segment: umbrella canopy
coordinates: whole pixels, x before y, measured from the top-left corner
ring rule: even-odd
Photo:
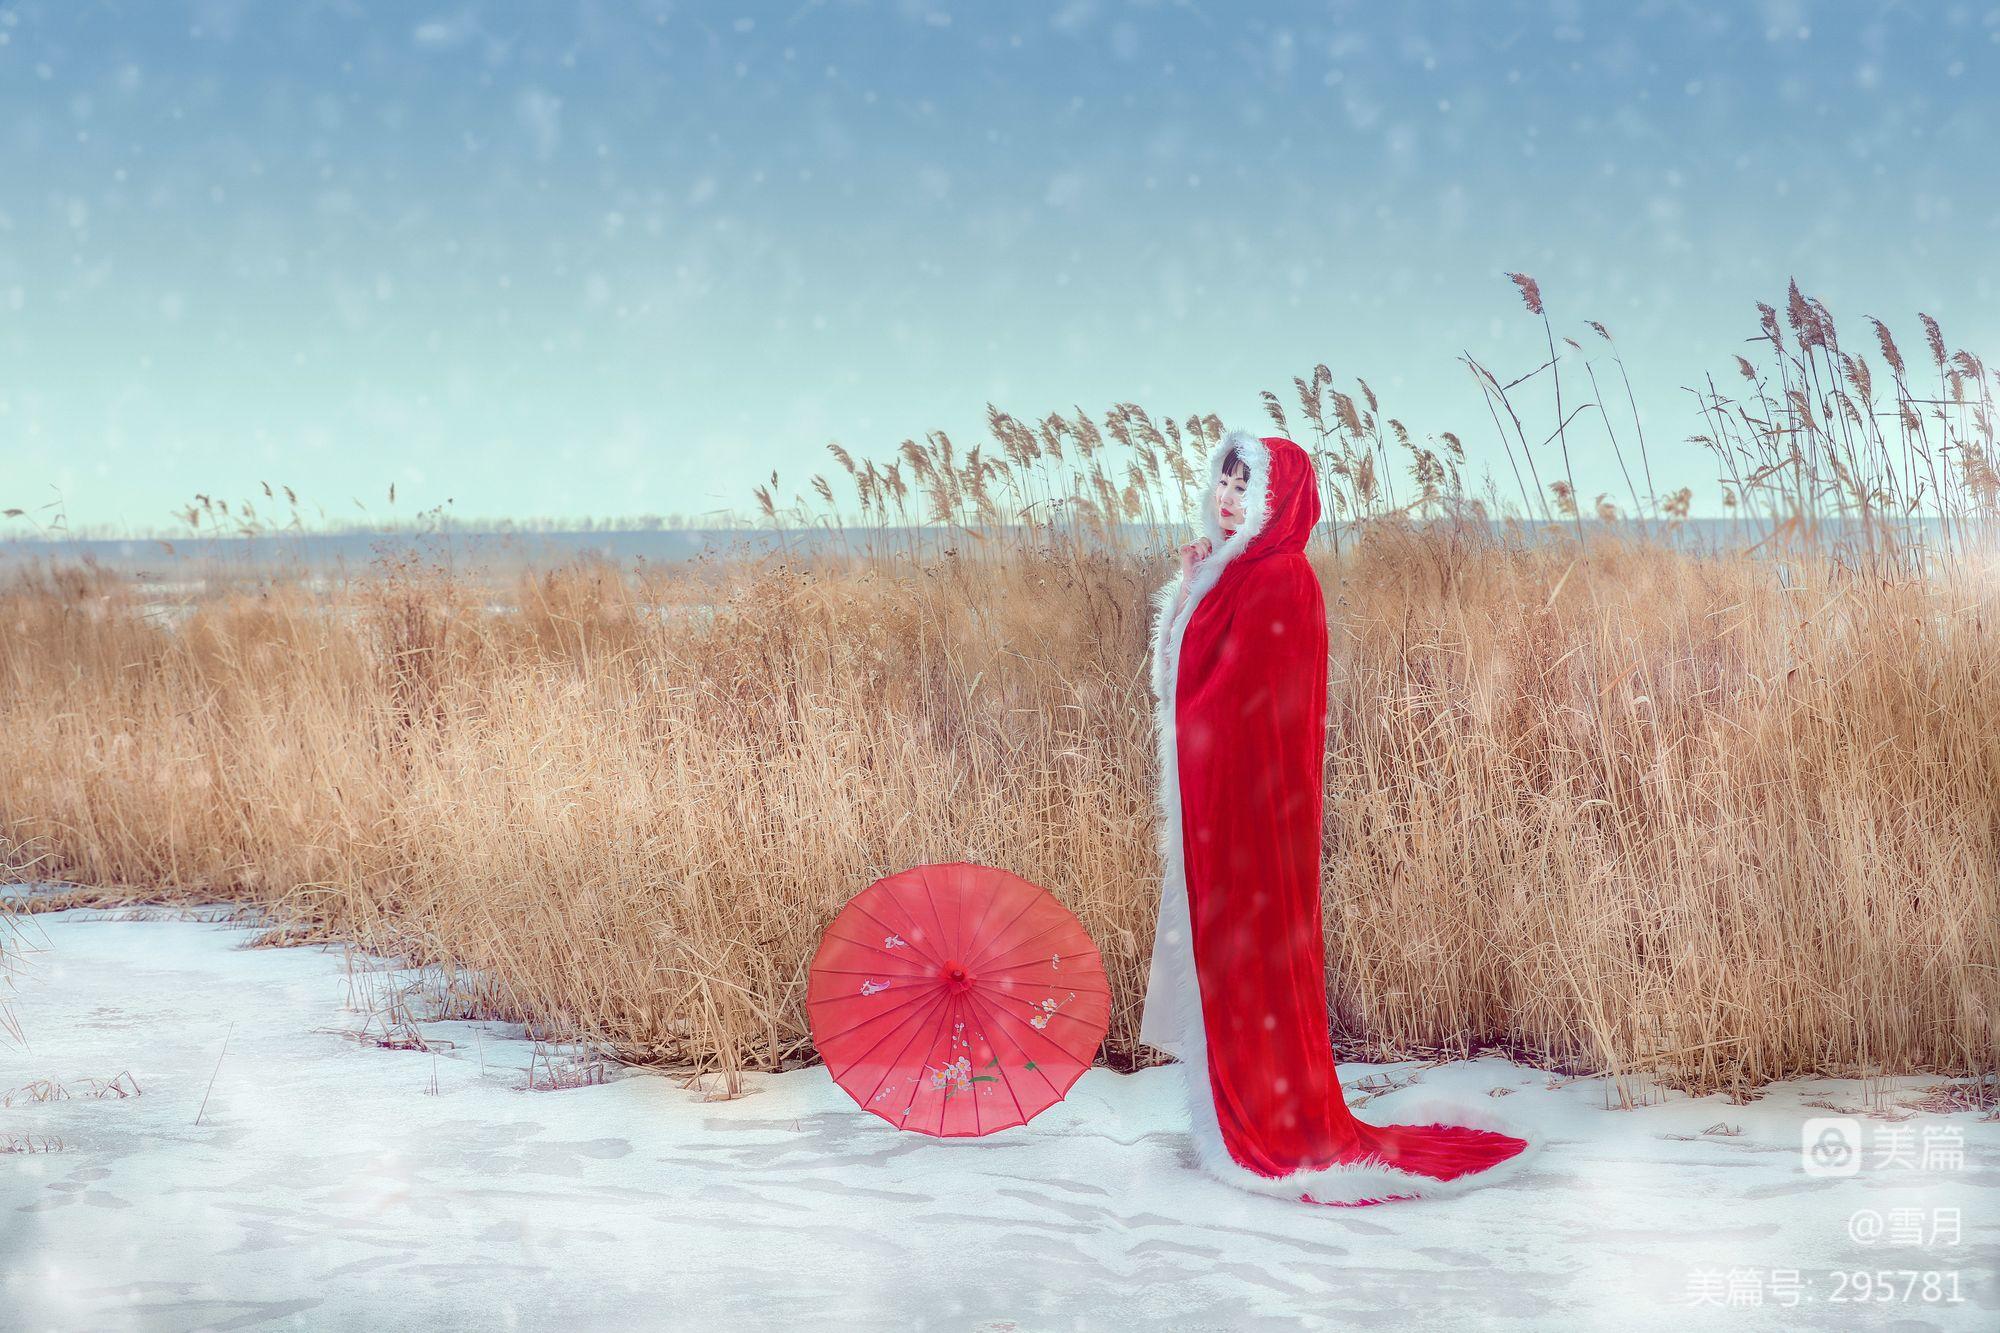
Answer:
[[[978,1136],[1025,1123],[1060,1099],[1089,1066],[1109,1027],[1110,993],[1099,953],[1078,919],[1046,890],[1001,868],[957,862],[920,865],[880,879],[858,893],[829,925],[811,966],[807,1004],[813,1039],[834,1080],[863,1107],[900,1128],[946,1137]]]

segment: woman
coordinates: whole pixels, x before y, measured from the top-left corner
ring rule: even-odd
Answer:
[[[1243,1188],[1314,1203],[1355,1204],[1454,1192],[1518,1168],[1529,1145],[1486,1111],[1451,1107],[1448,1122],[1374,1127],[1354,1118],[1342,1097],[1329,1038],[1320,883],[1328,632],[1323,592],[1303,549],[1321,510],[1311,460],[1292,440],[1232,430],[1212,450],[1203,513],[1206,538],[1183,549],[1181,575],[1155,594],[1152,671],[1161,776],[1161,849],[1166,872],[1139,1037],[1181,1061],[1199,1161],[1210,1174]],[[1444,1108],[1429,1106],[1421,1114],[1444,1119]]]

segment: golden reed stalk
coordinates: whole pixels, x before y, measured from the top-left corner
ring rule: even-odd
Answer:
[[[1106,1057],[1130,1068],[1156,892],[1145,614],[1219,421],[1162,422],[1122,403],[1106,417],[1024,423],[991,411],[992,445],[961,450],[939,431],[882,467],[833,448],[861,503],[837,549],[627,572],[587,558],[487,587],[442,567],[383,562],[333,584],[212,582],[167,619],[133,582],[84,566],[17,571],[0,591],[0,874],[85,886],[48,902],[229,899],[262,905],[290,923],[283,940],[347,937],[458,976],[477,1010],[605,1044],[625,1059],[703,1070],[784,1069],[812,1059],[803,1001],[806,966],[831,915],[871,879],[917,862],[965,858],[1005,866],[1055,891],[1099,941],[1118,997]],[[1274,425],[1315,450],[1341,534],[1316,553],[1332,623],[1326,865],[1330,991],[1343,1052],[1377,1057],[1501,1048],[1559,1070],[1640,1071],[1698,1093],[1810,1072],[1990,1072],[2000,1042],[2000,593],[1986,548],[1993,503],[1965,456],[1993,446],[1983,371],[1929,419],[1896,369],[1898,434],[1800,435],[1829,421],[1809,347],[1740,405],[1717,395],[1702,408],[1741,452],[1731,498],[1781,539],[1754,553],[1691,555],[1622,518],[1581,523],[1561,446],[1518,433],[1516,476],[1558,468],[1553,536],[1490,526],[1461,486],[1458,437],[1423,449],[1374,400],[1335,392],[1324,366],[1298,385],[1301,427],[1267,394]],[[1834,460],[1856,480],[1871,519],[1908,496],[1880,478],[1957,477],[1942,554],[1864,521],[1854,542],[1825,535],[1830,503],[1786,511],[1794,496],[1840,492]],[[903,520],[947,524],[945,553],[894,549]],[[1521,390],[1473,364],[1507,436]],[[1137,521],[1153,534],[1147,555],[1113,549],[1109,524]],[[1638,458],[1655,517],[1686,513],[1686,493],[1652,500],[1650,459]],[[1908,440],[1912,419],[1928,441],[1953,441],[1948,469]],[[1387,498],[1390,449],[1408,454],[1400,506]],[[757,500],[768,521],[785,521],[772,478]]]

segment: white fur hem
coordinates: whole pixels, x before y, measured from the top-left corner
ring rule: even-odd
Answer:
[[[1338,1204],[1445,1197],[1492,1184],[1519,1173],[1542,1144],[1490,1109],[1448,1099],[1430,1098],[1405,1101],[1395,1106],[1369,1104],[1373,1114],[1364,1117],[1370,1125],[1456,1125],[1501,1132],[1527,1141],[1527,1146],[1509,1158],[1490,1167],[1445,1180],[1375,1161],[1300,1170],[1278,1177],[1266,1177],[1237,1163],[1228,1153],[1215,1118],[1205,1057],[1200,1064],[1197,1096],[1195,1062],[1183,1061],[1189,1106],[1194,1112],[1194,1141],[1198,1163],[1207,1175],[1241,1189],[1293,1201]],[[1207,1115],[1198,1114],[1197,1101],[1208,1106]]]

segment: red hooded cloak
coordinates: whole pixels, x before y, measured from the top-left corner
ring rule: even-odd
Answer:
[[[1190,573],[1187,601],[1172,615],[1179,576],[1155,594],[1152,677],[1159,748],[1163,889],[1139,1036],[1180,1059],[1199,1162],[1210,1173],[1239,1187],[1309,1202],[1358,1203],[1453,1192],[1517,1169],[1530,1145],[1487,1109],[1429,1102],[1399,1106],[1428,1123],[1370,1126],[1352,1116],[1340,1090],[1329,1035],[1321,890],[1328,629],[1323,591],[1303,549],[1321,511],[1311,458],[1292,440],[1231,431],[1210,453],[1202,519],[1213,549]],[[1233,447],[1250,469],[1241,529],[1225,533],[1214,500],[1224,459]]]

